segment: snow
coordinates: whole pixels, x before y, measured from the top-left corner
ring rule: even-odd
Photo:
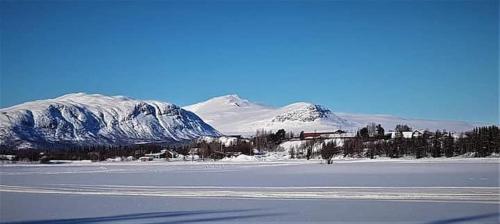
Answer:
[[[228,147],[232,146],[236,144],[238,140],[238,138],[234,137],[223,136],[217,137],[206,136],[199,138],[199,140],[204,141],[208,143],[214,142],[214,141],[218,142],[222,144],[226,147]]]
[[[2,199],[11,202],[11,206],[7,207],[1,216],[0,221],[39,221],[39,223],[204,223],[369,223],[450,223],[446,220],[469,220],[476,223],[498,223],[497,206],[489,204],[467,203],[447,203],[386,201],[382,200],[325,200],[259,199],[247,200],[243,203],[236,199],[204,198],[182,198],[127,196],[72,195],[56,194],[38,194],[2,193]],[[23,207],[30,216],[20,217],[27,214],[14,209]],[[49,206],[34,202],[46,202]],[[358,213],[352,210],[364,211]]]
[[[34,101],[7,108],[0,109],[0,145],[16,145],[20,147],[29,147],[33,144],[51,142],[57,143],[96,144],[130,144],[189,140],[203,136],[217,136],[221,134],[192,112],[186,111],[173,104],[156,101],[142,101],[120,96],[113,97],[96,94],[75,93],[62,96],[54,99]]]
[[[184,107],[184,109],[191,111],[197,114],[206,122],[225,134],[239,134],[248,136],[255,134],[256,130],[266,129],[275,131],[282,129],[298,133],[303,130],[306,131],[329,131],[339,129],[355,130],[355,124],[337,116],[328,109],[321,106],[303,102],[296,103],[282,107],[277,107],[266,106],[248,101],[240,98],[236,95],[229,95],[210,99],[204,102]]]
[[[307,151],[307,143],[311,141],[309,140],[294,140],[290,141],[286,141],[280,144],[278,147],[279,150],[285,152],[290,152],[292,149],[296,152],[301,152],[299,151],[305,152],[306,149]],[[338,146],[342,146],[344,143],[344,139],[339,138],[336,138],[332,139],[327,139],[315,140],[315,141],[312,146],[312,152],[320,152],[322,148],[323,145],[326,144],[334,142]]]
[[[294,103],[281,107],[275,107],[258,104],[245,99],[242,99],[236,95],[228,95],[213,98],[203,102],[184,107],[185,109],[193,112],[200,116],[203,120],[225,134],[230,134],[253,135],[258,130],[263,129],[275,131],[282,128],[297,134],[301,131],[306,131],[310,132],[333,131],[339,129],[347,130],[352,132],[373,122],[381,125],[387,130],[393,130],[397,124],[407,124],[415,129],[430,130],[445,129],[449,131],[461,132],[470,130],[477,126],[491,125],[483,123],[473,123],[458,121],[446,121],[415,119],[410,119],[389,115],[376,115],[333,112],[329,109],[323,106],[305,102]]]
[[[123,159],[120,157],[116,157],[114,158],[109,158],[105,160],[108,162],[121,162]]]
[[[326,107],[304,102],[295,103],[282,107],[270,107],[248,101],[236,95],[221,96],[199,103],[184,108],[197,113],[195,114],[184,110],[173,104],[149,100],[143,101],[121,96],[106,96],[98,94],[75,93],[65,95],[54,99],[34,101],[17,105],[12,107],[0,109],[0,145],[13,145],[19,148],[31,148],[43,143],[105,144],[131,144],[188,140],[204,136],[217,136],[221,134],[213,127],[226,134],[234,134],[253,135],[256,130],[264,129],[275,131],[282,128],[296,133],[303,131],[329,131],[340,129],[353,131],[371,122],[381,123],[386,129],[391,129],[397,124],[406,124],[419,129],[445,129],[453,131],[471,130],[475,125],[486,125],[465,122],[406,119],[388,115],[365,115],[342,113],[334,113]]]
[[[295,148],[299,148],[306,144],[307,140],[301,140],[297,141],[286,141],[282,143],[277,147],[280,148],[284,150],[288,151]]]
[[[245,155],[241,154],[243,155],[239,155],[236,157],[227,158],[227,157],[222,159],[221,161],[234,161],[238,162],[245,161],[258,161],[258,160],[255,156],[251,156]]]
[[[110,144],[137,144],[157,142],[169,142],[189,140],[205,136],[219,136],[220,132],[227,134],[253,135],[258,130],[264,129],[275,131],[282,129],[293,132],[297,135],[301,131],[317,132],[332,131],[339,129],[353,131],[371,122],[381,123],[388,131],[397,124],[407,124],[415,128],[432,130],[439,129],[445,129],[453,131],[460,131],[469,130],[480,124],[463,122],[408,119],[387,115],[365,115],[342,113],[335,113],[326,107],[305,102],[294,103],[283,107],[274,107],[262,105],[243,99],[236,95],[230,95],[213,98],[204,102],[188,106],[184,110],[173,104],[149,100],[137,100],[122,96],[106,96],[98,94],[75,93],[66,95],[53,99],[41,100],[20,104],[12,107],[0,109],[0,145],[22,148],[31,148],[44,143],[70,143],[83,145]],[[227,145],[232,144],[233,139],[219,139]]]
[[[354,223],[375,222],[383,223],[400,222],[436,223],[457,219],[483,223],[497,223],[499,205],[499,159],[442,159],[441,163],[428,160],[371,160],[335,161],[333,165],[320,164],[320,161],[293,160],[271,161],[168,162],[108,162],[83,164],[33,165],[8,165],[0,167],[0,222],[79,223],[175,223],[198,222],[250,222],[254,223],[275,222],[326,222],[350,222]]]
[[[290,157],[288,152],[269,152],[262,155],[255,155],[251,156],[242,154],[235,157],[226,157],[219,161],[223,162],[261,162],[265,161],[266,162],[270,162],[290,160]]]

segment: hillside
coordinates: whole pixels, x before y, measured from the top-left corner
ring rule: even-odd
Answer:
[[[34,101],[7,108],[0,109],[0,146],[7,147],[25,148],[65,144],[76,145],[120,145],[159,142],[176,142],[193,139],[202,136],[219,136],[219,132],[206,123],[195,114],[185,110],[173,104],[155,101],[149,101],[137,100],[121,96],[107,96],[96,94],[75,93],[66,95],[53,99]]]

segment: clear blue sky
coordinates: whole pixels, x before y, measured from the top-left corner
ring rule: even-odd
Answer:
[[[334,111],[365,113],[383,113],[417,118],[476,121],[498,123],[499,100],[498,95],[499,77],[499,6],[497,0],[487,1],[469,1],[211,1],[156,1],[152,2],[138,1],[63,1],[55,2],[1,1],[1,104],[1,108],[27,101],[56,97],[71,92],[99,93],[109,95],[124,95],[141,99],[156,99],[186,105],[216,96],[235,93],[250,100],[278,106],[298,101],[310,101],[330,107]]]

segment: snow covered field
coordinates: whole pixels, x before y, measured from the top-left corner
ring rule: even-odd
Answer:
[[[460,222],[499,223],[500,213],[499,159],[483,159],[397,160],[347,160],[337,161],[332,165],[320,164],[320,161],[290,160],[270,161],[172,162],[143,162],[81,163],[51,165],[3,164],[0,170],[0,222],[64,223],[186,223],[209,222],[281,223],[296,222],[379,222],[456,223]]]

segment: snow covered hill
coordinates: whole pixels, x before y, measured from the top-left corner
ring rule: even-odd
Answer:
[[[155,142],[174,142],[193,139],[202,136],[217,136],[221,134],[193,113],[185,110],[173,104],[155,101],[142,101],[120,96],[113,97],[96,94],[75,93],[62,96],[54,99],[34,101],[7,108],[0,109],[0,146],[23,148],[59,144],[75,144],[79,145],[102,144],[133,144]]]
[[[370,115],[343,113],[334,113],[330,110],[322,106],[303,102],[295,103],[282,107],[273,107],[257,104],[241,98],[236,95],[228,95],[226,96],[216,97],[200,103],[184,107],[200,116],[203,120],[225,134],[238,134],[249,135],[254,134],[256,130],[262,129],[271,130],[277,130],[281,128],[298,133],[301,131],[332,131],[338,129],[349,130],[353,131],[366,125],[372,122],[381,124],[387,130],[391,130],[398,124],[406,124],[417,129],[427,129],[431,130],[444,129],[457,132],[470,130],[476,126],[485,124],[474,124],[466,122],[456,121],[442,121],[415,119],[407,119],[389,115]]]
[[[354,129],[360,125],[337,116],[328,109],[321,106],[303,102],[291,104],[283,107],[273,107],[257,104],[241,98],[236,95],[228,95],[226,96],[216,97],[200,103],[184,107],[186,109],[198,114],[206,122],[210,124],[225,134],[240,134],[247,135],[254,134],[256,130],[262,129],[271,130],[277,130],[282,128],[288,131],[298,132],[303,131],[330,131],[334,129],[345,129],[349,130]]]

